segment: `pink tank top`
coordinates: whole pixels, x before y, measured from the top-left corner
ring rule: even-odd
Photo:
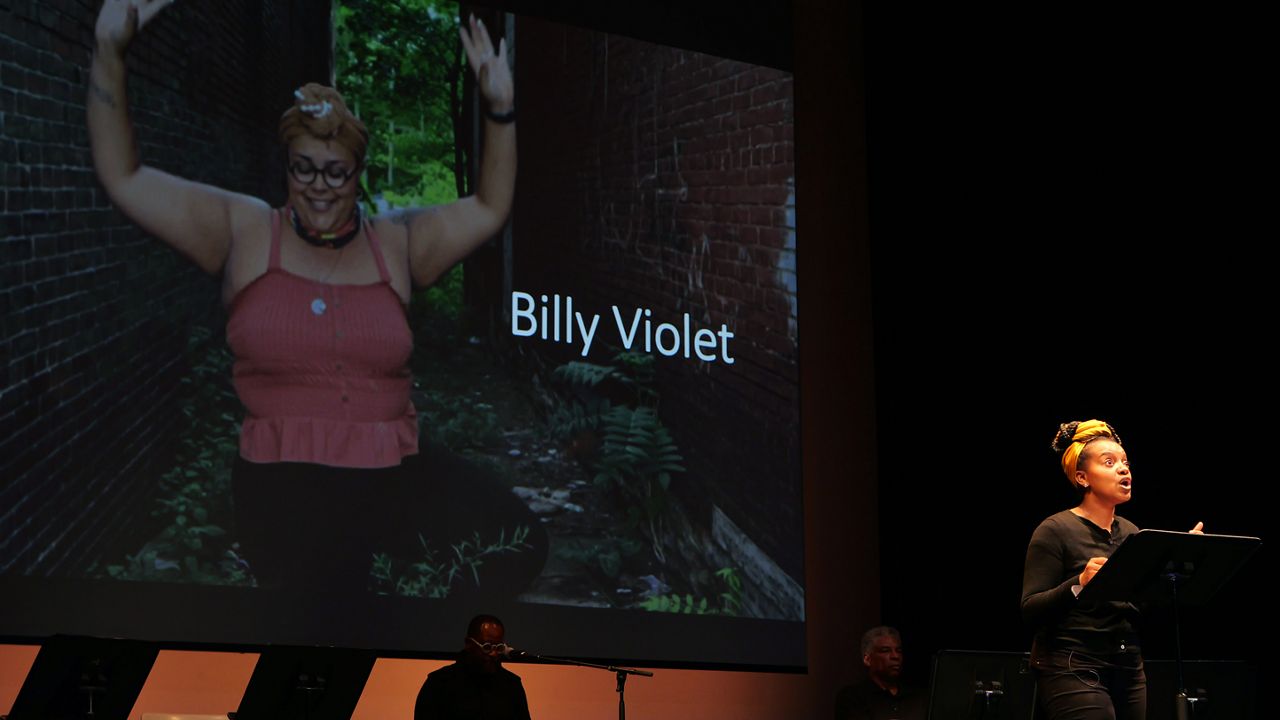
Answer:
[[[230,305],[226,336],[234,357],[233,385],[247,412],[240,434],[240,454],[252,463],[303,462],[342,467],[369,468],[394,466],[418,451],[416,416],[409,397],[411,380],[408,365],[413,343],[403,306],[392,286],[381,249],[370,223],[365,227],[381,281],[368,285],[326,284],[290,273],[280,266],[280,211],[273,213],[268,270],[240,291]]]

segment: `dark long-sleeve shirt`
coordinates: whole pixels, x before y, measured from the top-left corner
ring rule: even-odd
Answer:
[[[429,674],[417,697],[414,715],[415,720],[530,720],[526,696],[520,678],[502,667],[490,674],[461,660]]]
[[[1109,557],[1128,536],[1139,531],[1133,523],[1116,515],[1109,532],[1068,510],[1049,516],[1033,533],[1026,556],[1021,606],[1023,619],[1035,632],[1033,656],[1056,650],[1075,651],[1097,656],[1140,652],[1136,627],[1139,616],[1136,606],[1123,602],[1078,602],[1074,589],[1089,560],[1094,557]]]

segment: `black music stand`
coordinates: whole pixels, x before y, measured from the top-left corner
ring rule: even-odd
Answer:
[[[349,720],[359,699],[376,659],[373,651],[324,647],[290,647],[273,646],[265,649],[260,656],[237,711],[232,716],[236,720]]]
[[[942,650],[935,654],[929,694],[928,717],[932,720],[1023,720],[1031,718],[1036,696],[1036,684],[1029,665],[1029,653]]]
[[[1121,601],[1171,604],[1173,610],[1178,689],[1174,702],[1179,720],[1191,717],[1193,700],[1188,698],[1184,681],[1179,612],[1181,606],[1204,606],[1261,546],[1260,538],[1223,535],[1196,534],[1157,530],[1143,530],[1127,538],[1080,593],[1079,602]]]
[[[158,654],[157,645],[140,641],[72,636],[53,636],[44,642],[8,716],[9,720],[82,720],[87,717],[93,720],[127,720]]]

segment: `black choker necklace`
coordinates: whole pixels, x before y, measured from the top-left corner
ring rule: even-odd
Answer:
[[[352,215],[348,222],[333,232],[316,232],[304,227],[295,209],[291,205],[289,209],[291,221],[296,234],[310,245],[335,249],[341,248],[350,243],[359,232],[361,224],[361,212],[358,202],[354,207]]]

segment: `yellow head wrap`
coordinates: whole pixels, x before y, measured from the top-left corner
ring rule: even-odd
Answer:
[[[1088,442],[1093,438],[1100,437],[1117,440],[1112,428],[1104,421],[1094,419],[1080,422],[1072,438],[1072,442],[1063,454],[1061,461],[1062,467],[1068,479],[1073,479],[1079,457]]]

